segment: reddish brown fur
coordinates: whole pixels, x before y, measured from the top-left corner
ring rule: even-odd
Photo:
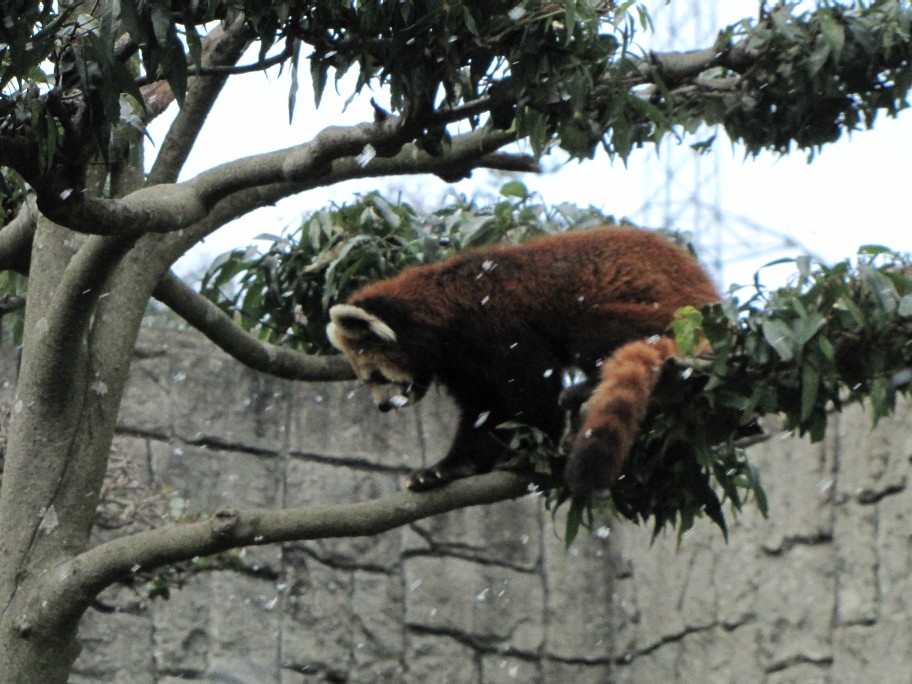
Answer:
[[[665,335],[677,308],[717,301],[718,295],[707,274],[689,254],[656,233],[630,228],[604,227],[537,239],[529,243],[467,252],[441,263],[408,269],[397,277],[364,287],[350,302],[380,318],[396,332],[398,350],[403,352],[417,381],[422,384],[437,376],[450,390],[463,412],[453,447],[443,461],[411,481],[414,488],[430,487],[462,475],[489,469],[505,458],[501,438],[493,428],[473,426],[477,415],[491,411],[490,427],[510,419],[530,423],[558,438],[563,422],[557,403],[559,368],[576,366],[594,378],[601,363],[604,367],[565,475],[575,494],[609,486],[616,479],[645,410],[662,362],[677,352],[670,338],[646,339]]]
[[[577,433],[571,458],[565,472],[565,478],[575,491],[584,492],[610,485],[617,479],[636,436],[638,427],[645,415],[649,400],[665,361],[677,355],[677,345],[670,337],[657,337],[649,340],[636,340],[617,349],[603,366],[600,382],[591,395],[585,421]]]
[[[489,318],[504,316],[506,324],[528,320],[531,311],[542,310],[541,318],[551,317],[563,323],[571,315],[610,311],[640,319],[646,328],[663,331],[679,306],[718,300],[716,290],[699,264],[680,248],[654,232],[612,226],[545,237],[521,244],[473,250],[439,263],[409,268],[396,277],[366,286],[350,300],[353,304],[382,294],[409,302],[417,321],[437,324],[448,320],[462,308],[476,308],[485,297]],[[508,272],[499,265],[482,273],[477,266],[484,259],[497,263],[503,259],[515,261],[515,267]],[[653,311],[643,310],[644,300],[638,296],[649,288],[651,302],[659,304]],[[472,271],[472,277],[458,277],[460,266]]]

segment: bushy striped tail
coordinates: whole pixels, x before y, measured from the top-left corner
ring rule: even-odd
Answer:
[[[579,496],[609,488],[618,478],[646,412],[650,397],[658,381],[665,361],[677,355],[677,347],[673,339],[667,336],[631,342],[620,347],[604,361],[600,381],[588,401],[587,415],[575,439],[564,474],[565,481],[573,494]]]

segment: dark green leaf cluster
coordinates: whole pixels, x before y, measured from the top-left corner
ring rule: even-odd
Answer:
[[[328,308],[369,282],[394,275],[408,266],[436,262],[466,248],[508,241],[520,241],[536,235],[580,225],[603,222],[605,218],[593,210],[585,211],[566,206],[550,209],[535,201],[521,182],[509,182],[500,190],[504,199],[484,209],[458,196],[446,207],[426,215],[403,203],[391,204],[376,193],[366,194],[350,205],[329,208],[306,217],[299,228],[283,236],[260,236],[266,243],[265,249],[234,250],[217,258],[203,279],[202,292],[247,329],[255,331],[264,340],[288,345],[306,352],[330,351],[325,334]]]
[[[892,116],[908,106],[907,95],[912,82],[912,12],[907,3],[896,0],[875,0],[871,2],[822,2],[815,11],[794,14],[798,3],[784,3],[771,10],[767,16],[746,32],[743,47],[752,57],[752,65],[745,73],[737,93],[725,97],[725,111],[721,118],[731,138],[743,142],[752,154],[766,148],[787,154],[793,143],[811,152],[839,138],[842,132],[872,126],[877,114],[881,110]]]
[[[912,259],[880,247],[865,247],[856,261],[812,267],[807,259],[796,260],[799,271],[792,284],[769,293],[757,282],[752,295],[742,302],[733,295],[720,304],[706,307],[698,319],[686,312],[677,332],[683,346],[698,330],[712,347],[712,352],[667,369],[623,476],[612,492],[612,506],[632,520],[652,520],[657,532],[668,524],[684,533],[697,517],[706,515],[726,531],[723,504],[727,503],[737,512],[751,497],[765,515],[766,501],[757,474],[742,447],[758,436],[757,418],[776,413],[784,418],[785,427],[816,441],[823,439],[830,415],[850,402],[866,403],[874,422],[893,411],[897,395],[912,391]]]
[[[92,15],[60,10],[55,3],[28,2],[4,7],[0,33],[0,133],[26,132],[40,143],[41,175],[55,162],[64,164],[90,145],[106,147],[109,127],[121,118],[121,95],[141,101],[138,82],[165,78],[181,102],[191,72],[202,63],[202,33],[218,19],[229,23],[242,17],[250,38],[259,42],[261,67],[267,58],[290,62],[294,82],[304,59],[308,61],[318,103],[329,81],[354,72],[353,97],[367,88],[383,87],[389,94],[392,113],[402,116],[408,136],[431,154],[445,150],[455,122],[514,131],[540,155],[556,144],[580,159],[592,155],[598,146],[624,159],[639,145],[705,123],[719,123],[752,154],[764,149],[787,153],[793,144],[812,152],[846,132],[871,125],[881,110],[892,116],[905,107],[912,78],[912,9],[902,0],[857,0],[848,4],[822,0],[809,12],[799,3],[779,3],[755,22],[747,20],[721,31],[715,46],[707,46],[699,69],[679,54],[644,56],[639,31],[650,27],[649,16],[639,3],[598,0],[492,0],[349,0],[342,2],[270,2],[202,0],[126,0],[91,7]],[[88,95],[80,106],[43,100],[48,82],[60,90]],[[76,122],[73,107],[91,110]],[[53,63],[56,82],[41,70]],[[289,100],[293,108],[298,86],[292,83]],[[69,138],[72,149],[55,156]]]
[[[557,132],[565,148],[583,157],[602,136],[582,114],[594,85],[603,76],[611,58],[620,52],[622,30],[615,23],[626,14],[612,3],[578,0],[544,3],[534,0],[500,0],[481,2],[474,0],[411,0],[407,1],[371,0],[355,3],[315,3],[301,15],[301,39],[313,47],[311,65],[316,101],[320,100],[331,69],[338,79],[356,65],[358,77],[356,91],[373,82],[388,86],[393,110],[409,115],[423,115],[435,107],[453,108],[487,99],[493,126],[506,130],[515,124],[521,137],[528,136],[539,153]],[[446,141],[443,124],[425,129],[421,142],[431,150]]]
[[[59,2],[24,2],[4,2],[0,7],[0,91],[5,92],[11,83],[17,89],[22,89],[30,81],[44,82],[45,78],[39,66],[49,58],[56,47],[59,32],[71,14],[70,10],[61,10]]]
[[[26,199],[27,188],[23,180],[20,175],[8,168],[2,168],[0,171],[0,212],[0,222],[4,225],[11,221],[19,211],[22,204]]]

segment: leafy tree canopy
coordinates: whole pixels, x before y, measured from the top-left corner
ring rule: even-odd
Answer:
[[[200,34],[212,21],[241,22],[244,40],[260,44],[260,61],[249,68],[287,62],[295,76],[305,60],[309,67],[318,104],[329,80],[356,71],[356,92],[383,85],[389,91],[392,115],[400,117],[396,135],[374,144],[380,156],[399,149],[401,139],[415,139],[426,151],[439,152],[451,136],[447,125],[457,121],[509,131],[517,138],[528,138],[537,154],[556,144],[575,156],[588,157],[598,145],[624,159],[636,145],[658,140],[678,125],[689,130],[704,122],[719,123],[752,154],[767,148],[785,153],[795,146],[811,152],[849,130],[872,125],[881,110],[892,116],[905,107],[911,78],[909,37],[912,10],[897,0],[841,3],[824,1],[811,11],[800,11],[797,3],[783,3],[719,32],[715,44],[693,53],[648,53],[641,46],[642,29],[650,23],[645,9],[631,2],[576,0],[558,3],[439,0],[280,3],[135,1],[107,4],[23,2],[6,8],[0,76],[0,133],[8,144],[2,161],[22,172],[37,190],[72,190],[74,160],[113,143],[105,131],[119,121],[139,126],[150,115],[141,86],[165,77],[180,102],[192,74],[237,71],[237,66],[204,66],[205,49]],[[289,102],[293,109],[298,87],[293,84]]]

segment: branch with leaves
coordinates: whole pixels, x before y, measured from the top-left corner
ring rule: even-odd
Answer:
[[[353,379],[354,375],[348,363],[340,357],[312,356],[284,347],[264,342],[235,323],[216,305],[178,279],[174,274],[169,272],[161,280],[153,293],[156,298],[176,313],[195,329],[202,333],[220,348],[242,363],[258,371],[286,379],[316,381]]]
[[[639,145],[717,121],[750,152],[810,150],[904,108],[912,79],[912,10],[900,0],[782,5],[721,31],[715,43],[689,53],[651,53],[639,45],[649,14],[637,3],[488,0],[273,3],[174,3],[169,0],[98,2],[83,14],[57,2],[25,3],[1,17],[4,49],[0,81],[0,191],[16,170],[26,183],[3,197],[0,267],[29,273],[22,361],[0,492],[0,657],[8,679],[65,682],[74,652],[76,619],[100,587],[140,565],[163,563],[235,545],[331,534],[369,534],[439,510],[521,494],[523,479],[495,472],[424,496],[402,494],[370,504],[310,511],[237,513],[128,537],[90,550],[90,534],[122,392],[144,308],[153,292],[229,353],[266,372],[301,378],[348,376],[341,361],[313,358],[324,349],[325,309],[368,280],[389,276],[408,265],[444,258],[458,249],[605,221],[590,211],[544,209],[518,181],[503,186],[503,198],[487,209],[462,199],[429,215],[370,195],[307,217],[299,232],[275,239],[260,252],[232,252],[214,265],[203,287],[208,302],[166,273],[183,253],[229,220],[293,194],[352,178],[427,172],[452,181],[483,167],[523,172],[537,170],[536,158],[502,151],[513,142],[528,141],[536,157],[558,146],[579,158],[590,156],[599,146],[624,159]],[[704,514],[725,529],[725,504],[766,503],[743,443],[759,416],[781,412],[792,427],[819,439],[831,411],[850,401],[867,401],[881,417],[910,386],[912,297],[906,256],[868,248],[855,263],[817,268],[800,261],[797,279],[781,293],[758,291],[698,312],[683,312],[675,330],[682,350],[701,335],[712,343],[713,354],[668,367],[626,471],[605,501],[569,501],[571,528],[585,523],[591,506],[608,505],[630,518],[685,530]],[[372,123],[308,132],[309,142],[225,164],[179,184],[176,179],[222,85],[249,43],[259,43],[259,66],[281,45],[277,60],[290,65],[289,107],[295,108],[298,74],[308,61],[317,105],[331,79],[354,74],[353,94],[381,92]],[[174,98],[182,107],[147,180],[142,174],[140,128]],[[548,504],[568,503],[558,481],[552,484]],[[21,277],[6,272],[4,287],[20,296]],[[217,20],[221,26],[204,38],[198,28]],[[32,192],[37,212],[24,199]]]

